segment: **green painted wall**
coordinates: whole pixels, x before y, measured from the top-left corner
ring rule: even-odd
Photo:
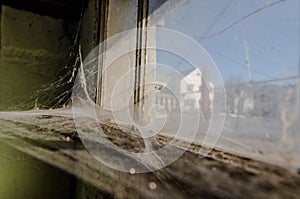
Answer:
[[[56,168],[41,162],[0,142],[0,152],[1,150],[0,159],[0,198],[3,199],[50,199],[57,198],[66,199],[71,198],[75,191],[73,190],[76,182],[76,179],[70,175]]]
[[[11,8],[6,6],[2,6],[1,21],[1,49],[0,72],[0,110],[23,109],[33,108],[35,102],[37,98],[44,98],[36,94],[38,90],[44,87],[55,79],[56,75],[64,66],[70,42],[66,28],[66,25],[63,20],[53,18]]]
[[[82,18],[82,23],[80,33],[80,40],[81,50],[83,58],[85,58],[98,44],[99,38],[97,30],[97,28],[100,24],[99,19],[100,15],[99,6],[99,0],[89,0],[85,11]]]

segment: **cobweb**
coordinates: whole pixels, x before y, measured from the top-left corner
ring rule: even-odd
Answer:
[[[70,99],[74,82],[79,64],[79,57],[78,53],[79,43],[79,35],[81,27],[81,19],[80,19],[74,31],[72,38],[72,45],[70,45],[68,52],[68,56],[63,67],[57,73],[54,79],[49,83],[43,84],[41,88],[29,91],[24,95],[20,97],[16,97],[11,100],[16,101],[20,102],[10,107],[6,107],[5,110],[26,110],[31,109],[38,110],[42,110],[66,107],[70,106]]]
[[[0,117],[2,120],[11,121],[15,123],[20,123],[37,126],[45,131],[53,132],[54,130],[62,133],[71,132],[70,136],[78,137],[75,128],[73,118],[73,113],[71,107],[71,97],[73,88],[80,85],[74,85],[75,80],[81,65],[80,55],[79,34],[81,26],[81,22],[80,20],[73,37],[73,45],[70,47],[68,60],[62,70],[58,72],[56,80],[49,84],[43,86],[43,88],[27,93],[26,100],[14,107],[8,107],[7,111],[0,112]],[[280,145],[281,148],[272,151],[266,149],[267,153],[265,153],[264,149],[270,146],[271,149],[275,148],[276,142],[270,143],[269,141],[262,149],[251,146],[242,140],[234,137],[223,135],[216,147],[218,147],[262,160],[282,165],[282,166],[294,169],[300,166],[297,154],[297,146]],[[138,139],[134,140],[134,144],[138,143],[143,148],[147,147],[150,148],[157,148],[158,143]],[[119,126],[114,127],[113,124],[108,124],[120,132],[132,131],[122,127]],[[97,72],[93,71],[87,72],[90,79],[97,77]],[[241,126],[238,131],[249,131],[249,126]],[[87,128],[91,128],[91,131],[95,131],[92,126],[96,124],[81,124]],[[6,128],[11,128],[16,130],[16,126],[12,123],[11,126],[6,126]],[[151,167],[150,162],[143,162],[146,166]],[[135,150],[134,147],[125,148],[125,150]],[[95,96],[88,96],[92,99],[95,99]],[[287,160],[293,159],[292,164]],[[97,93],[94,91],[89,91],[89,93]],[[229,133],[231,129],[225,129]],[[260,142],[259,145],[265,145]],[[46,135],[44,138],[47,139]]]
[[[81,64],[80,55],[80,46],[78,42],[78,35],[80,27],[79,23],[74,39],[74,43],[70,49],[69,58],[64,68],[58,73],[57,80],[49,84],[44,86],[44,88],[28,93],[28,101],[24,101],[13,109],[22,110],[23,111],[6,111],[0,112],[0,117],[2,120],[11,121],[17,124],[20,123],[30,125],[35,125],[44,131],[66,133],[73,139],[79,139],[75,128],[71,106],[71,102],[72,88],[82,85],[73,85]],[[298,167],[298,159],[294,158],[298,156],[295,153],[295,146],[291,146],[283,145],[282,148],[277,149],[271,153],[263,154],[265,147],[274,148],[274,143],[269,143],[260,149],[260,147],[255,149],[242,140],[223,135],[220,139],[221,140],[217,145],[217,147],[241,154],[254,157],[261,160],[270,162],[281,165],[288,168],[294,169]],[[138,139],[133,141],[133,147],[123,148],[128,151],[133,150],[138,150],[137,144],[143,148],[147,147],[153,149],[157,149],[158,145],[156,141],[140,140]],[[131,132],[131,129],[121,128],[120,125],[112,128],[122,133],[127,132]],[[88,75],[88,78],[94,78],[97,76],[97,72],[93,71],[86,71]],[[153,166],[153,160],[143,162],[149,170]],[[92,128],[97,124],[81,124],[86,128],[90,128],[91,131],[96,130]],[[28,102],[31,102],[35,100],[35,103],[30,110],[24,110],[28,108]],[[11,123],[11,126],[6,126],[6,128],[17,129],[15,125]],[[293,158],[294,162],[291,163],[285,160]],[[108,121],[108,126],[115,126]],[[89,96],[90,99],[95,99],[95,96]],[[94,91],[89,91],[89,93],[96,93],[95,89]],[[83,111],[87,106],[86,104],[82,108]],[[122,148],[122,142],[118,146]],[[47,139],[46,135],[43,139]]]
[[[9,107],[4,111],[0,112],[0,127],[5,128],[3,138],[11,136],[5,132],[13,131],[19,138],[18,134],[23,134],[22,126],[26,125],[34,131],[44,131],[35,138],[41,141],[51,139],[49,133],[55,134],[57,132],[62,135],[67,134],[67,139],[74,139],[79,140],[73,118],[72,103],[71,95],[74,88],[82,86],[80,82],[75,85],[75,80],[80,67],[82,64],[79,40],[79,34],[81,27],[81,21],[80,19],[73,37],[73,43],[69,50],[69,55],[65,65],[57,74],[54,81],[45,85],[40,89],[29,92],[24,96],[22,96],[23,101],[13,107]],[[138,139],[140,147],[135,146],[136,142],[133,142],[131,147],[124,148],[125,150],[139,152],[136,150],[143,150],[146,148],[153,148],[157,147],[157,142],[155,146],[143,139]],[[131,133],[126,129],[119,126],[105,124],[109,127],[105,131],[110,131],[111,127],[118,137],[123,133]],[[97,70],[88,71],[84,70],[88,74],[88,78],[95,78],[95,83],[97,76]],[[87,125],[82,123],[82,127],[90,128],[91,132],[95,130],[94,127],[99,124],[92,122]],[[146,167],[150,168],[153,161],[144,162]],[[86,105],[84,105],[79,109],[83,112],[86,111]],[[117,145],[122,148],[122,143],[128,145],[128,143],[121,142]],[[95,96],[88,96],[89,99],[95,99]],[[88,93],[96,93],[96,91],[90,91],[89,89]],[[96,105],[91,100],[87,102]],[[8,121],[11,123],[1,123],[4,121]],[[112,135],[114,140],[119,140],[114,136]],[[133,136],[125,138],[131,140]],[[11,100],[17,101],[17,97]],[[120,136],[124,138],[124,134]],[[98,141],[103,142],[103,139]]]

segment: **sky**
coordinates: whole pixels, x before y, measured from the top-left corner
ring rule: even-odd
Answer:
[[[204,0],[190,0],[182,5],[175,11],[166,17],[165,23],[165,27],[182,32],[196,40],[208,53],[216,64],[224,81],[232,77],[239,77],[245,81],[260,81],[293,76],[298,75],[299,66],[300,26],[300,17],[299,13],[300,9],[299,0],[286,0],[273,5],[262,10],[250,16],[229,28],[224,31],[223,30],[232,24],[250,13],[276,1],[277,0],[212,0],[208,1]],[[164,64],[169,65],[179,70],[185,70],[189,66],[179,58],[165,52],[160,52],[158,55],[158,62]],[[249,60],[250,74],[248,70],[246,60]],[[191,46],[191,53],[194,47]]]

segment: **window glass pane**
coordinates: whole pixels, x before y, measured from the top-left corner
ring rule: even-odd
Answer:
[[[159,49],[156,50],[156,80],[161,82],[162,87],[156,95],[156,102],[161,105],[157,108],[158,115],[164,107],[168,114],[167,121],[162,132],[172,134],[176,128],[171,124],[180,119],[172,119],[180,112],[185,117],[195,116],[195,112],[201,114],[198,132],[195,138],[196,142],[202,142],[209,126],[212,110],[216,120],[226,114],[225,124],[216,146],[226,150],[293,168],[300,167],[299,149],[300,137],[299,133],[300,93],[299,30],[299,1],[295,0],[283,1],[267,0],[249,0],[213,0],[209,1],[199,0],[180,1],[168,0],[159,4],[158,1],[152,0],[149,7],[159,7],[150,14],[150,26],[166,28],[175,30],[186,35],[201,45],[216,65],[224,82],[226,93],[223,93],[222,85],[215,81],[215,72],[210,65],[199,65],[195,66],[188,61],[200,55],[194,54],[196,47],[182,44],[185,54],[181,55]],[[175,100],[170,89],[179,93]],[[219,97],[226,95],[226,104]],[[190,125],[186,124],[186,134],[188,134]],[[226,105],[226,112],[218,107],[223,107]],[[160,31],[154,36],[159,38]]]

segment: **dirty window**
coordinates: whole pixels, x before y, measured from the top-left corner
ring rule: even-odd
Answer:
[[[192,66],[187,61],[193,54],[195,46],[185,49],[187,56],[183,58],[168,52],[157,50],[157,62],[166,65],[182,74],[186,78],[187,88],[191,85],[192,79],[197,80],[197,76],[187,73],[195,67],[200,69],[202,76],[207,76],[206,88],[211,88],[207,94],[200,85],[199,91],[194,91],[193,95],[184,94],[180,95],[187,107],[182,106],[189,113],[192,107],[205,115],[205,111],[203,107],[208,106],[218,112],[216,117],[221,119],[221,114],[226,114],[224,126],[216,145],[218,147],[265,161],[269,161],[292,168],[299,166],[300,160],[297,154],[300,138],[298,131],[299,127],[300,99],[300,81],[299,76],[300,72],[299,49],[299,1],[293,0],[265,1],[261,0],[249,1],[230,0],[218,1],[200,1],[196,0],[182,1],[176,1],[168,0],[160,8],[154,11],[150,17],[154,19],[151,26],[168,28],[187,35],[201,45],[216,65],[224,83],[225,93],[223,93],[222,85],[215,83],[213,75],[214,71],[210,66]],[[173,77],[174,73],[161,71],[157,66],[157,77],[161,76],[164,81],[174,85],[172,80],[166,80]],[[226,95],[226,111],[218,110],[218,107],[223,106],[223,101],[220,97]],[[205,128],[195,136],[195,141],[201,142]],[[171,101],[160,99],[164,107],[171,106]],[[192,99],[200,100],[200,106],[190,103]],[[197,81],[194,81],[193,85],[198,88]],[[176,80],[178,84],[180,84],[180,80]],[[200,122],[201,127],[205,124]]]
[[[49,197],[78,198],[96,197],[115,198],[254,198],[283,197],[294,198],[298,197],[300,159],[298,154],[300,141],[299,130],[300,97],[299,24],[299,1],[295,0],[138,0],[66,1],[62,4],[55,1],[33,1],[41,3],[34,7],[16,2],[3,4],[1,8],[0,105],[0,169],[2,173],[0,195],[11,197],[22,195],[32,198],[33,194],[44,195],[44,187],[51,189]],[[35,158],[52,166],[37,163]],[[55,172],[59,168],[68,173]]]
[[[108,36],[112,36],[105,44],[107,48],[104,54],[104,61],[100,67],[100,88],[98,83],[98,90],[101,94],[99,105],[113,115],[109,119],[143,131],[147,139],[152,136],[162,134],[178,139],[198,143],[210,149],[214,147],[257,159],[271,162],[291,168],[296,168],[300,161],[296,153],[299,140],[298,130],[299,109],[299,2],[295,0],[263,1],[204,1],[188,0],[184,1],[170,0],[163,2],[151,0],[147,3],[140,1],[121,1],[124,5],[131,9],[133,16],[120,12],[120,4],[110,4],[108,8],[107,29]],[[120,53],[123,49],[130,50],[116,58],[115,52]],[[129,110],[125,115],[114,113],[122,110]],[[139,6],[132,8],[132,3]]]

